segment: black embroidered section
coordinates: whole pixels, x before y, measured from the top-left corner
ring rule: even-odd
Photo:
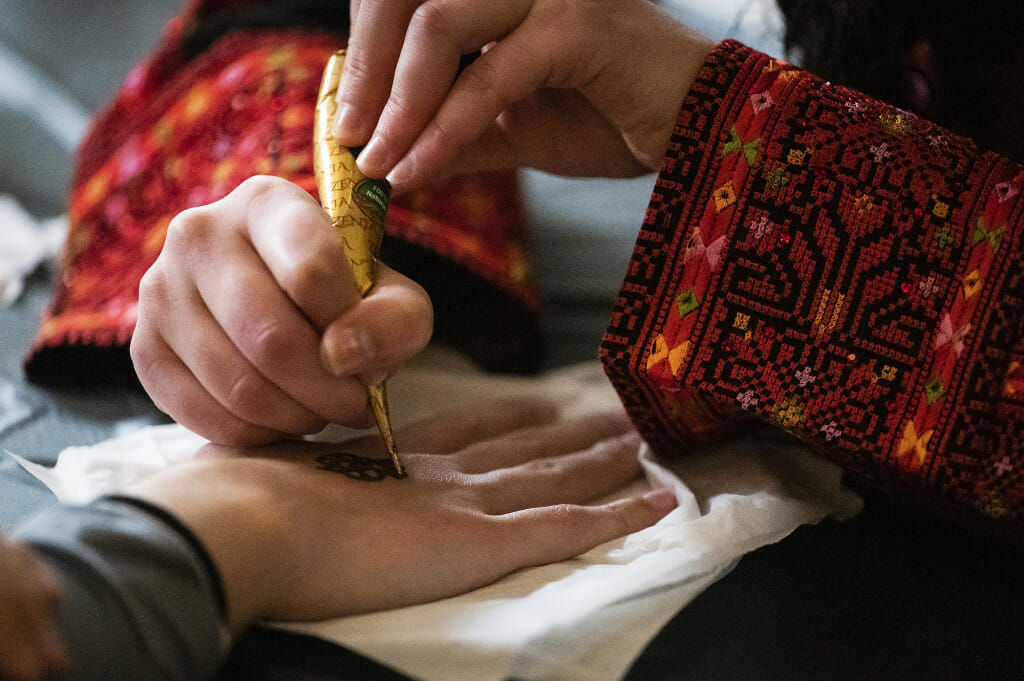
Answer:
[[[353,480],[377,482],[389,477],[403,479],[407,477],[407,473],[398,473],[390,459],[383,459],[371,458],[345,452],[323,454],[316,459],[318,468],[335,473],[340,473]]]

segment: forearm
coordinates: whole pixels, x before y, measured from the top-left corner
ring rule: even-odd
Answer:
[[[84,507],[58,505],[48,509],[18,529],[14,536],[29,543],[59,576],[63,584],[60,624],[70,660],[69,679],[138,681],[151,679],[192,681],[213,677],[228,646],[218,575],[199,546],[182,527],[164,515],[115,499],[103,499]]]
[[[676,450],[722,412],[732,419],[737,412],[771,421],[866,480],[970,518],[987,517],[1011,532],[1022,524],[1021,490],[1011,471],[1022,464],[1014,367],[1020,362],[1022,302],[1018,293],[1021,169],[924,120],[733,44],[721,46],[709,59],[683,107],[603,349],[604,362],[649,440],[663,451]]]

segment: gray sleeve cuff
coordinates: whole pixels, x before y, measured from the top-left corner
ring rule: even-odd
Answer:
[[[222,593],[217,572],[202,546],[182,524],[162,510],[137,500],[105,497],[86,506],[57,505],[35,516],[15,532],[15,537],[32,544],[38,555],[54,568],[63,581],[62,627],[72,664],[71,679],[105,679],[112,681],[182,680],[193,681],[212,678],[223,659],[228,641]]]

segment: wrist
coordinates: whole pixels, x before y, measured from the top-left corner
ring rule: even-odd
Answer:
[[[285,525],[277,515],[274,502],[253,483],[246,483],[246,476],[235,476],[236,465],[256,462],[211,459],[191,462],[161,471],[128,491],[129,496],[157,506],[182,524],[201,546],[216,572],[223,593],[225,622],[232,635],[237,635],[271,611],[289,574],[281,538],[287,535]]]
[[[638,161],[652,171],[659,170],[673,134],[680,110],[705,61],[715,46],[714,41],[678,21],[651,3],[643,3],[650,14],[636,22],[635,13],[626,13],[611,32],[621,41],[618,49],[609,50],[614,61],[606,65],[604,70],[609,81],[624,84],[626,88],[594,82],[595,88],[603,88],[604,94],[595,94],[595,98],[606,100],[598,105],[623,130],[623,138]],[[624,59],[620,55],[632,55]]]

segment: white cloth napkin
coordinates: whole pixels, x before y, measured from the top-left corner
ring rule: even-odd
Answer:
[[[729,572],[742,555],[760,546],[777,541],[802,524],[816,522],[829,515],[847,517],[859,511],[860,499],[841,485],[839,469],[761,431],[693,451],[671,462],[671,470],[653,460],[645,446],[639,452],[651,485],[673,487],[680,505],[655,526],[598,547],[574,559],[517,572],[493,584],[464,595],[413,607],[310,624],[286,626],[343,645],[416,679],[427,681],[500,681],[511,678],[533,681],[613,681],[621,678],[657,631],[700,592]],[[400,423],[436,413],[440,394],[453,406],[501,396],[544,393],[563,404],[566,416],[622,407],[596,362],[561,370],[536,378],[495,377],[453,367],[451,356],[436,366],[411,367],[389,380],[393,412]],[[65,449],[53,470],[20,461],[47,485],[63,500],[80,502],[120,488],[169,463],[189,456],[204,440],[178,426],[158,426],[90,447]],[[327,436],[339,440],[346,434],[340,430]]]
[[[0,233],[4,234],[0,245],[0,306],[6,306],[14,302],[23,290],[24,278],[46,259],[54,257],[60,250],[66,234],[66,218],[58,217],[38,221],[25,211],[17,200],[8,195],[0,195]]]

